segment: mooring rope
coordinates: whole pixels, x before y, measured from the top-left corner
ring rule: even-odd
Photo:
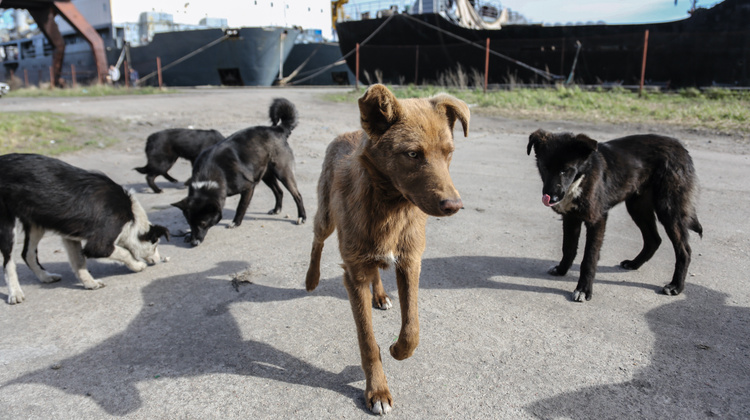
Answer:
[[[231,36],[226,34],[221,37],[199,48],[176,60],[162,67],[161,70],[163,72],[172,67],[184,61],[225,40]],[[154,76],[158,73],[158,69],[145,76],[136,80],[134,84],[138,85],[144,81]]]
[[[547,80],[558,80],[565,79],[565,76],[557,75],[544,70],[538,69],[503,54],[497,52],[490,49],[490,54],[499,57],[531,71],[543,77]],[[486,47],[482,45],[462,37],[454,34],[439,27],[420,20],[407,14],[400,14],[419,23],[471,45],[485,51]],[[311,75],[299,80],[288,82],[288,85],[292,85],[306,81],[322,73],[331,68],[341,64],[345,59],[355,52],[356,48],[344,55],[333,63],[323,67]],[[358,45],[363,46],[373,38],[396,14],[392,14],[382,24],[363,41]]]

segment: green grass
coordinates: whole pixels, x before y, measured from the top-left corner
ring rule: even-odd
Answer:
[[[522,89],[491,91],[485,94],[481,90],[437,87],[433,86],[423,87],[408,86],[391,89],[398,98],[425,97],[441,92],[447,92],[474,106],[471,111],[486,115],[546,120],[571,120],[592,122],[617,123],[665,124],[681,128],[709,130],[729,134],[739,134],[743,136],[750,134],[750,92],[721,89],[712,89],[701,91],[697,89],[686,89],[671,93],[647,92],[640,98],[637,93],[622,89],[586,91],[576,87],[554,87],[539,89]],[[364,91],[353,91],[342,94],[328,95],[329,100],[346,102],[355,101]]]
[[[79,86],[75,88],[55,89],[31,87],[11,90],[6,96],[10,98],[14,97],[18,98],[25,97],[94,97],[124,95],[146,95],[168,93],[172,93],[176,92],[175,90],[163,89],[156,87],[149,87],[127,88],[123,86],[119,86],[115,87],[107,85],[93,85],[89,86]]]
[[[2,112],[0,116],[0,154],[13,153],[36,153],[48,155],[54,155],[79,150],[85,147],[106,147],[114,144],[117,140],[107,134],[111,127],[112,123],[101,119],[81,118],[50,112]]]

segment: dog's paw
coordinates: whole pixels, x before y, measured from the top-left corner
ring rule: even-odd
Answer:
[[[366,392],[366,396],[368,408],[375,414],[379,415],[383,415],[387,414],[392,410],[393,404],[392,398],[388,389],[387,388],[383,391],[375,392]]]
[[[91,279],[91,280],[85,283],[84,286],[86,289],[93,290],[99,289],[105,287],[105,285],[102,281],[94,279]]]
[[[678,288],[677,286],[670,283],[663,287],[663,291],[666,295],[675,296],[680,294],[682,290],[682,289]]]
[[[20,289],[15,291],[11,291],[8,296],[8,303],[12,305],[24,302],[25,301],[25,297],[22,291]]]
[[[572,298],[574,302],[582,302],[591,300],[592,296],[592,293],[578,290],[575,290],[573,293]]]
[[[385,297],[378,297],[374,298],[374,304],[376,308],[383,310],[387,310],[392,308],[393,306],[391,301],[388,296],[383,296]]]
[[[238,227],[239,225],[234,222],[232,222],[227,225],[226,226],[227,229],[232,229]]]
[[[306,218],[301,217],[297,219],[297,225],[300,225],[305,223],[306,222]]]
[[[133,263],[131,263],[127,265],[129,269],[135,272],[139,272],[144,270],[147,266],[147,263],[140,261],[136,261]]]
[[[566,274],[567,270],[563,271],[560,267],[559,265],[558,265],[550,267],[547,271],[547,273],[554,276],[562,276]]]
[[[274,209],[276,208],[269,210],[267,214],[271,215],[275,215],[280,213],[281,209]]]
[[[51,283],[56,282],[61,280],[62,276],[59,274],[46,272],[39,280],[43,283]]]

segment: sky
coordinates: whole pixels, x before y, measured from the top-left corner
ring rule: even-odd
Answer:
[[[557,23],[564,24],[570,22],[596,22],[603,21],[609,24],[645,23],[672,21],[689,17],[688,11],[693,3],[689,0],[678,0],[676,6],[674,0],[530,0],[502,0],[501,5],[525,16],[529,22],[551,24]],[[709,8],[720,1],[714,0],[699,0],[696,6]]]
[[[525,16],[532,23],[560,24],[582,22],[596,22],[603,21],[611,24],[661,22],[683,19],[689,16],[687,12],[691,5],[691,0],[677,0],[676,6],[674,0],[499,0],[501,5]],[[195,24],[212,6],[221,5],[225,7],[235,1],[239,5],[250,0],[160,0],[156,2],[152,0],[117,0],[117,6],[132,10],[132,21],[137,21],[140,11],[155,9],[173,14],[175,22]],[[698,0],[698,7],[709,7],[719,2],[718,0]],[[380,3],[410,3],[415,0],[381,0]],[[372,0],[349,0],[349,4],[368,3],[376,3]],[[217,17],[227,17],[231,20],[239,20],[239,16],[213,16]],[[232,25],[242,25],[242,22],[228,22]],[[323,1],[323,5],[329,2]]]

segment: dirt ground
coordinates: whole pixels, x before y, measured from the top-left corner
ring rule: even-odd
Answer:
[[[296,176],[310,219],[297,227],[295,205],[286,190],[282,215],[268,216],[274,198],[268,188],[259,185],[241,228],[225,229],[234,213],[237,197],[228,199],[222,223],[210,230],[203,245],[192,249],[178,237],[159,247],[172,260],[137,273],[103,260],[88,261],[89,270],[108,287],[85,291],[72,274],[59,238],[47,236],[40,245],[40,262],[64,278],[58,283],[41,285],[24,264],[17,269],[27,302],[17,305],[0,304],[0,418],[60,419],[79,418],[367,418],[355,329],[341,277],[336,239],[330,238],[324,249],[321,285],[311,294],[303,290],[316,205],[316,185],[326,144],[338,133],[358,128],[358,107],[320,99],[330,88],[288,89],[195,89],[167,95],[94,98],[2,99],[0,111],[47,110],[110,119],[118,145],[61,156],[63,160],[84,168],[99,170],[134,190],[152,220],[178,233],[188,228],[180,212],[169,204],[184,198],[186,190],[160,179],[164,194],[152,194],[134,168],[145,163],[143,148],[147,134],[169,127],[215,128],[227,135],[246,126],[268,123],[268,108],[273,97],[284,96],[297,105],[301,122],[289,139],[296,156]],[[526,155],[527,136],[538,128],[582,132],[601,140],[660,128],[586,124],[564,121],[515,120],[477,115],[472,117],[469,138],[458,138],[451,173],[466,206],[457,216],[429,220],[420,294],[421,342],[414,356],[401,363],[381,352],[395,404],[391,418],[602,419],[606,418],[655,419],[750,418],[750,238],[750,154],[732,148],[728,138],[671,130],[665,133],[682,139],[692,153],[702,189],[697,208],[705,238],[692,234],[693,257],[685,292],[675,298],[659,293],[671,277],[675,258],[667,238],[653,259],[636,272],[625,272],[616,266],[640,251],[641,236],[622,205],[611,212],[592,300],[583,304],[570,301],[578,276],[580,254],[567,277],[550,277],[545,271],[560,259],[562,231],[558,216],[541,204],[541,183],[532,157]],[[400,325],[398,305],[388,311],[373,310],[376,337],[384,350],[396,339]],[[398,299],[393,271],[384,273],[384,284],[392,299]],[[189,163],[181,161],[170,172],[181,180],[189,176]],[[0,300],[7,301],[7,289],[2,287]]]

